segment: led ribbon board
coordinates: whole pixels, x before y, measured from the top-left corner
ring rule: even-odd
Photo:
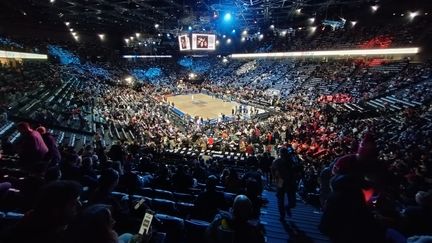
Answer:
[[[188,35],[181,35],[178,37],[179,47],[180,51],[186,51],[191,49],[190,38],[189,39]]]
[[[264,53],[259,53],[237,54],[233,54],[229,56],[232,58],[264,58],[287,57],[313,57],[336,56],[368,56],[391,55],[406,55],[415,54],[419,53],[420,48],[417,47],[413,48],[401,48],[379,49],[366,49],[344,50],[315,51],[293,52],[286,52]]]
[[[172,55],[123,55],[123,58],[129,59],[134,58],[172,58]]]
[[[212,51],[216,49],[216,37],[215,35],[207,34],[192,34],[192,50],[208,50]]]
[[[18,52],[6,51],[0,50],[0,58],[17,59],[46,59],[48,58],[47,55],[43,54],[39,54],[29,53]]]

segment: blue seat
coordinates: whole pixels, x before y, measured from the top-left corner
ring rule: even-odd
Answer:
[[[152,198],[154,197],[153,190],[154,189],[146,187],[144,188],[140,188],[139,193],[139,194],[143,196]]]
[[[185,218],[190,215],[191,215],[194,209],[194,204],[190,203],[181,202],[177,202],[176,204],[176,208],[178,211],[178,215],[184,218]]]
[[[184,222],[186,234],[186,242],[191,243],[197,243],[206,242],[206,231],[210,223],[204,221],[192,219],[190,220],[185,220]]]
[[[196,198],[196,196],[191,194],[181,193],[174,192],[173,194],[175,201],[180,202],[184,202],[191,203],[195,202]]]
[[[173,201],[174,199],[173,193],[169,191],[157,189],[156,188],[153,192],[153,197],[155,198],[159,198]]]
[[[183,242],[184,236],[184,223],[183,219],[176,217],[164,214],[156,214],[156,218],[161,222],[161,224],[158,228],[159,231],[162,232],[166,233],[166,243],[174,243]]]
[[[166,200],[167,199],[154,198],[151,202],[151,208],[157,212],[171,215],[177,215],[178,213],[178,212],[175,206],[175,202],[174,201]]]

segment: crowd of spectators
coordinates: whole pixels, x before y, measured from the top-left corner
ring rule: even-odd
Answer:
[[[290,208],[295,207],[296,193],[324,212],[318,228],[334,242],[382,242],[386,240],[432,233],[429,222],[432,217],[431,119],[432,111],[430,90],[431,66],[429,62],[414,64],[406,60],[371,66],[370,60],[292,61],[259,60],[250,62],[234,61],[216,64],[202,84],[177,85],[174,64],[170,64],[159,81],[134,86],[116,81],[123,75],[140,65],[135,63],[117,67],[111,64],[75,63],[73,67],[65,65],[47,64],[47,72],[51,78],[39,78],[42,74],[25,74],[26,67],[2,67],[1,75],[9,81],[8,75],[19,77],[16,82],[5,83],[1,90],[9,94],[1,98],[3,115],[12,103],[38,88],[45,90],[66,87],[71,98],[64,107],[69,115],[62,121],[52,109],[40,109],[32,117],[40,123],[49,124],[52,117],[59,124],[69,119],[83,121],[80,129],[88,128],[95,132],[91,142],[80,148],[59,144],[46,128],[23,123],[17,125],[20,136],[14,144],[2,139],[2,149],[7,158],[1,161],[17,169],[4,168],[0,194],[0,209],[12,209],[26,214],[17,223],[5,228],[0,237],[5,242],[157,242],[157,232],[165,232],[166,241],[215,242],[264,242],[264,232],[260,220],[260,210],[266,200],[260,197],[263,190],[277,187],[282,222],[292,214]],[[268,117],[251,116],[247,119],[221,120],[214,124],[181,122],[169,112],[173,106],[165,101],[166,96],[181,93],[202,92],[247,104],[260,104],[272,108]],[[390,112],[345,112],[332,104],[318,103],[318,96],[338,93],[354,97],[348,101],[362,106],[367,101],[385,94],[393,94],[398,98],[417,102],[418,106]],[[195,156],[176,155],[169,151],[191,147],[200,151],[216,150],[242,153],[244,159],[214,158],[206,154]],[[153,237],[134,235],[147,208],[156,211],[158,216],[150,233]],[[298,173],[283,175],[285,163],[293,163],[286,168],[298,167]],[[282,202],[286,192],[290,203],[286,210]],[[125,136],[108,136],[121,131]],[[343,37],[353,39],[354,32]],[[99,125],[91,126],[95,119]],[[8,176],[15,173],[22,176]],[[198,236],[194,241],[188,238]]]

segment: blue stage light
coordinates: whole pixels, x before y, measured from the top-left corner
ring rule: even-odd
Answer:
[[[224,21],[230,21],[232,18],[231,13],[226,13],[224,16]]]

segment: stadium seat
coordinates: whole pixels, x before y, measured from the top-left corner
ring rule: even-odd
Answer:
[[[184,236],[184,223],[183,219],[176,217],[164,214],[156,214],[155,216],[161,223],[160,227],[158,227],[159,231],[166,233],[166,243],[174,243],[183,242]]]
[[[153,197],[158,198],[169,200],[173,201],[174,199],[173,193],[169,191],[157,189],[156,188],[153,192]]]
[[[167,200],[165,199],[153,198],[151,202],[151,206],[153,210],[154,210],[157,212],[163,213],[171,215],[177,215],[178,213],[178,212],[175,206],[175,202],[173,201]]]
[[[195,196],[191,194],[181,193],[174,192],[173,194],[175,201],[179,202],[183,202],[192,203],[196,200],[196,198]]]
[[[191,215],[194,208],[194,204],[190,203],[181,202],[177,202],[176,204],[176,208],[178,211],[178,215],[184,218],[185,218],[190,215]]]
[[[206,240],[206,231],[210,223],[204,221],[193,219],[189,220],[185,220],[184,222],[186,234],[186,242],[191,243],[198,243],[205,242]]]

